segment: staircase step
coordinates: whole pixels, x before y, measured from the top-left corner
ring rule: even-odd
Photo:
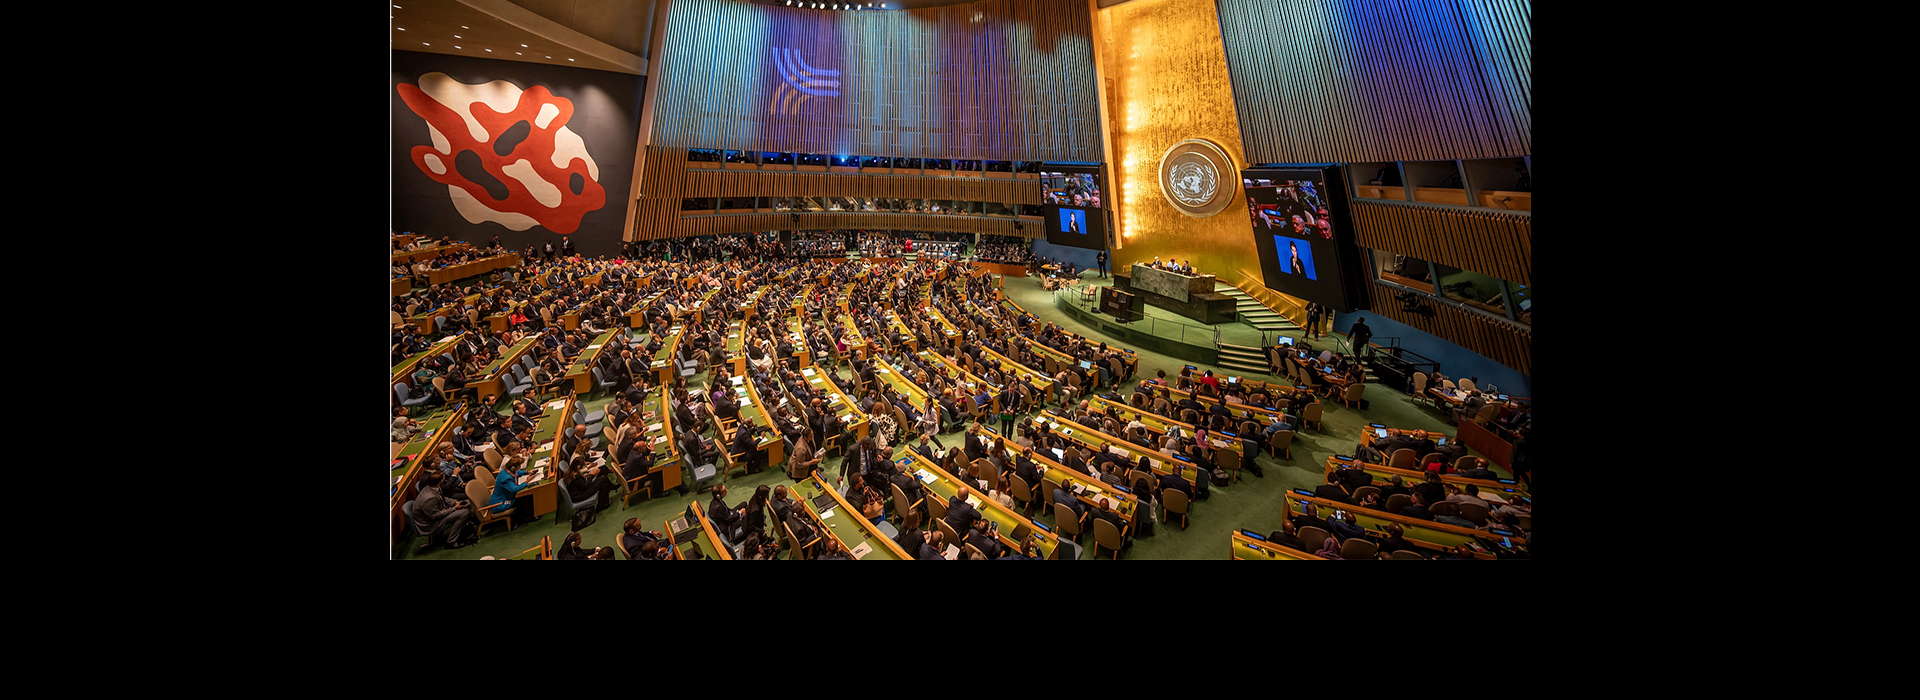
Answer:
[[[1242,362],[1233,360],[1226,358],[1222,358],[1215,364],[1222,368],[1238,370],[1250,373],[1264,375],[1268,374],[1269,368],[1263,363]]]

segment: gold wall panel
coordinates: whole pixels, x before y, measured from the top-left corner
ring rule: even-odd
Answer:
[[[1238,172],[1247,166],[1215,4],[1191,0],[1135,0],[1097,11],[1095,53],[1107,90],[1108,133],[1113,152],[1111,189],[1119,240],[1113,259],[1115,267],[1160,259],[1190,260],[1199,270],[1240,286],[1259,286],[1261,271]],[[1201,219],[1186,215],[1169,203],[1158,180],[1161,157],[1175,144],[1190,138],[1206,139],[1222,148],[1230,158],[1222,184],[1233,198],[1221,212]],[[1297,299],[1280,311],[1296,316]]]

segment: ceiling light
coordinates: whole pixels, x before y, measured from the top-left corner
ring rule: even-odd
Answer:
[[[521,52],[516,52],[516,55],[525,55]]]
[[[571,62],[575,60],[576,59],[571,58],[567,59]]]
[[[456,45],[453,47],[456,49],[460,49],[463,47]]]
[[[528,45],[524,44],[520,45],[524,48],[529,46]]]
[[[453,35],[455,39],[456,38],[463,38],[459,35]]]
[[[397,5],[393,5],[394,8],[399,9],[403,9],[401,6]]]
[[[545,56],[545,58],[549,59],[553,58],[550,55],[549,56]]]
[[[468,29],[470,28],[466,25],[462,25],[461,28],[464,29]]]
[[[405,31],[405,29],[403,28],[395,28],[399,31]]]
[[[493,51],[489,48],[484,50],[487,52],[491,52]]]
[[[423,42],[423,45],[425,46],[429,46],[432,44],[425,42]]]

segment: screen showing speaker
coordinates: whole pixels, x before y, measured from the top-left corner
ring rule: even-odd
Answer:
[[[1104,249],[1106,245],[1104,195],[1099,165],[1047,163],[1042,165],[1040,175],[1043,192],[1042,214],[1048,241],[1053,244],[1092,249]]]
[[[1352,310],[1358,297],[1351,284],[1361,276],[1352,269],[1359,257],[1353,246],[1344,197],[1338,192],[1339,172],[1333,167],[1306,169],[1252,169],[1241,171],[1255,243],[1260,255],[1265,287],[1338,310]]]

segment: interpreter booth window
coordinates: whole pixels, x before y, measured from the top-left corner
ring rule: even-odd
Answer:
[[[1492,276],[1435,263],[1433,267],[1439,276],[1441,293],[1446,297],[1499,316],[1506,316],[1504,294],[1501,280]]]
[[[1520,285],[1509,283],[1509,295],[1514,305],[1514,318],[1521,323],[1531,326],[1531,290],[1530,285]]]
[[[1373,251],[1378,279],[1425,292],[1431,292],[1433,288],[1430,264],[1423,260],[1378,249]]]

